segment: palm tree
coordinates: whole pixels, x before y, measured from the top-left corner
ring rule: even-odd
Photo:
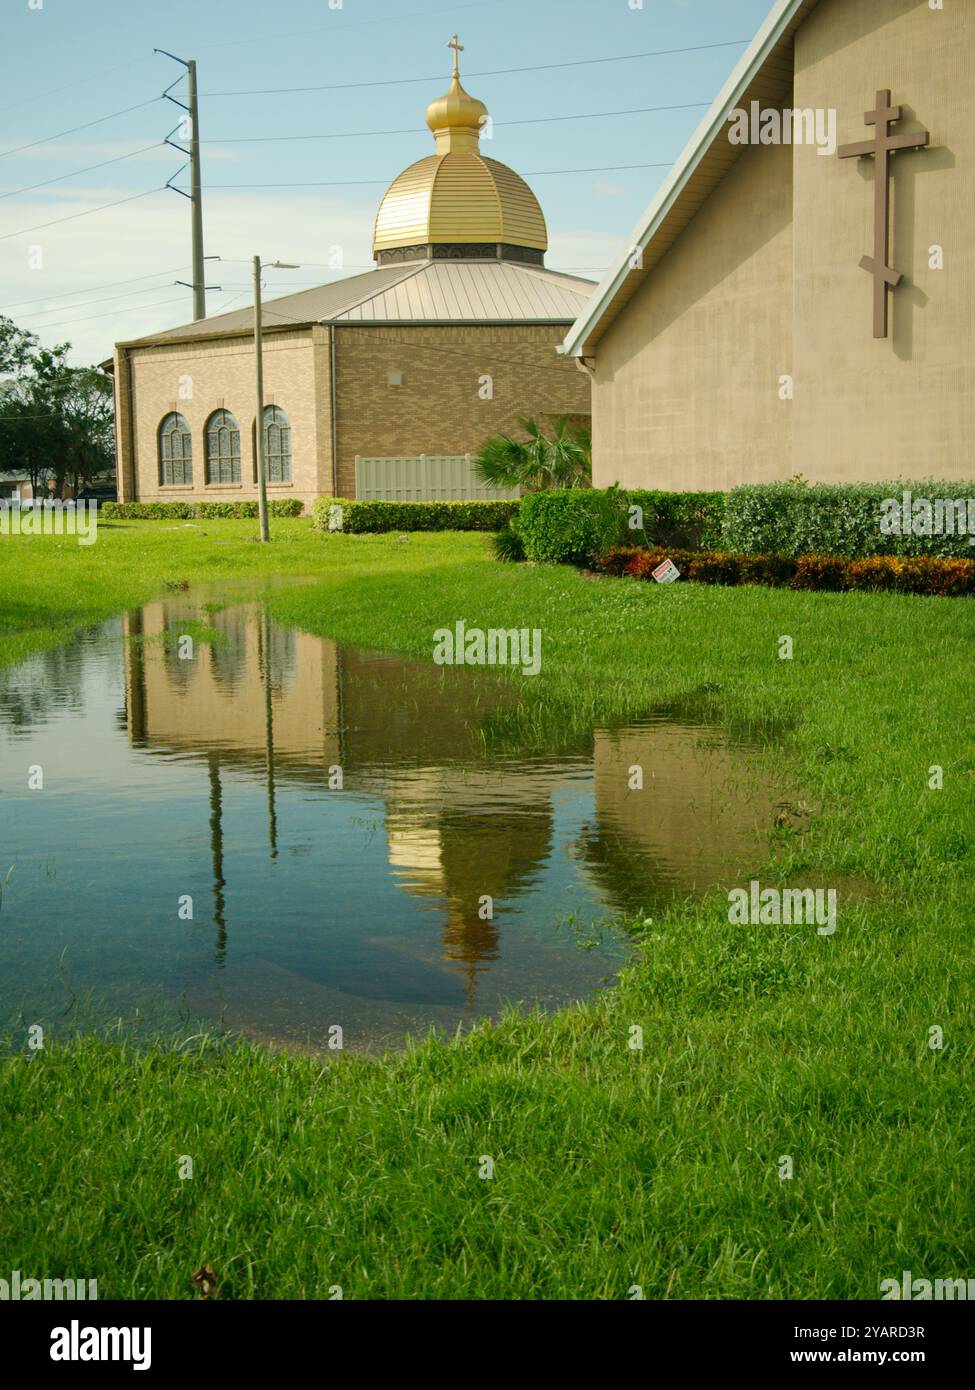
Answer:
[[[554,420],[551,436],[546,436],[534,418],[519,418],[518,426],[528,438],[520,440],[505,434],[496,435],[485,441],[474,461],[475,471],[484,482],[495,487],[521,487],[529,491],[551,488],[591,487],[591,437],[588,428],[573,421],[569,415],[561,415]]]

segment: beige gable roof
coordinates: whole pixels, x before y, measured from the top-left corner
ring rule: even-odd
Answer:
[[[757,34],[642,217],[629,242],[616,259],[558,350],[579,357],[589,356],[624,306],[629,302],[745,148],[725,138],[729,113],[756,100],[764,107],[788,103],[793,88],[795,32],[820,0],[776,0]],[[642,264],[638,270],[630,265],[637,250],[642,251]]]
[[[481,261],[425,261],[384,268],[266,302],[263,307],[263,324],[267,330],[317,323],[358,323],[365,324],[534,323],[570,324],[586,305],[594,285],[591,281],[542,268],[493,259]],[[141,338],[128,345],[142,345],[253,332],[253,309],[249,307]]]

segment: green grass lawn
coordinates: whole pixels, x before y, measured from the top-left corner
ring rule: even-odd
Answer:
[[[272,592],[277,617],[345,641],[431,657],[434,629],[464,618],[469,626],[542,629],[543,674],[523,685],[522,723],[542,741],[559,729],[681,706],[730,728],[743,722],[776,731],[766,761],[816,810],[805,832],[770,828],[769,863],[754,865],[761,882],[839,886],[839,924],[830,938],[809,927],[730,926],[725,895],[674,909],[647,928],[618,986],[595,1001],[548,1018],[513,1015],[456,1043],[429,1042],[381,1061],[346,1056],[318,1059],[213,1043],[147,1050],[95,1039],[6,1061],[0,1093],[5,1141],[0,1159],[0,1275],[97,1277],[100,1297],[193,1297],[189,1274],[210,1262],[226,1297],[324,1297],[338,1284],[347,1298],[626,1298],[633,1284],[652,1297],[878,1298],[881,1278],[975,1276],[973,1071],[975,932],[975,735],[971,718],[975,608],[965,601],[591,581],[567,569],[496,565],[485,536],[319,537],[302,521],[276,521],[270,548],[254,543],[254,522],[106,525],[88,549],[69,540],[0,538],[0,661],[10,661],[178,581],[262,588],[272,577],[314,581]],[[193,1180],[178,1180],[180,1155],[194,1158]],[[794,638],[794,660],[779,660],[780,636]],[[944,790],[928,788],[932,765],[944,768]],[[482,1155],[495,1159],[493,1180],[478,1176]],[[632,1025],[643,1027],[643,1050],[628,1047]],[[931,1028],[943,1028],[944,1048],[928,1047]],[[795,1175],[778,1176],[787,1154]]]

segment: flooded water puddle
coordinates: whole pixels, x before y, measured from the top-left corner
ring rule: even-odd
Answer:
[[[764,858],[777,795],[749,758],[750,745],[665,717],[618,729],[592,729],[557,754],[491,739],[492,724],[518,699],[514,689],[487,675],[348,648],[274,623],[256,602],[208,614],[193,595],[178,595],[99,627],[0,676],[0,1024],[39,1023],[58,1032],[83,1016],[89,1026],[136,1018],[155,1028],[202,1019],[271,1043],[322,1048],[340,1035],[346,1048],[377,1048],[435,1028],[453,1031],[514,1003],[552,1008],[587,997],[615,972],[625,949],[614,933],[591,933],[589,925],[638,910],[651,917],[676,896],[703,893]]]

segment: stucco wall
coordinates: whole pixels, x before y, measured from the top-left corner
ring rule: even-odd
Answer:
[[[593,412],[596,482],[704,490],[801,474],[814,481],[939,477],[969,480],[975,476],[975,124],[971,109],[972,70],[975,66],[975,3],[969,0],[932,10],[926,0],[823,0],[797,31],[794,108],[836,108],[839,145],[871,138],[862,116],[874,107],[877,90],[889,87],[905,114],[896,131],[929,130],[930,148],[893,156],[892,264],[906,279],[891,295],[889,338],[873,338],[872,279],[858,264],[874,247],[874,160],[820,155],[812,145],[748,147],[608,331],[597,349]],[[777,379],[785,372],[794,378],[794,401],[778,400]],[[929,267],[929,247],[944,247],[944,270]]]
[[[791,151],[783,146],[747,148],[599,344],[593,393],[594,483],[682,489],[718,490],[744,480],[766,480],[780,476],[791,449],[791,407],[779,398],[779,378],[791,370],[792,237],[791,232]]]
[[[796,105],[837,107],[840,145],[872,138],[862,114],[874,108],[877,89],[888,88],[905,113],[895,131],[929,130],[930,148],[893,155],[892,264],[906,279],[890,296],[888,339],[872,337],[872,279],[857,263],[873,246],[874,159],[821,159],[809,148],[795,150],[795,471],[817,480],[941,477],[966,481],[975,478],[975,123],[972,112],[972,76],[975,65],[975,2],[965,0],[933,12],[923,0],[824,0],[798,32],[796,50]],[[945,269],[929,269],[929,247],[944,246]]]

